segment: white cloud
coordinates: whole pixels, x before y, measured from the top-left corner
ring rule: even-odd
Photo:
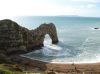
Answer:
[[[72,13],[76,10],[75,9],[69,6],[64,6],[56,5],[52,3],[50,3],[50,0],[0,0],[0,18],[8,17],[13,16],[17,16],[32,15],[42,15],[40,16],[46,15],[50,15],[48,16],[53,15],[61,15],[70,14],[74,14]]]
[[[89,4],[88,3],[87,8],[92,8],[96,6],[93,4]]]
[[[80,2],[87,2],[96,3],[100,2],[100,0],[73,0],[71,1]]]
[[[100,13],[100,11],[96,9],[88,8],[83,8],[81,9],[80,7],[78,10],[77,8],[76,14],[80,16],[93,17],[100,17],[98,14]]]
[[[18,16],[22,15],[20,16],[25,15],[47,15],[51,13],[51,16],[54,10],[55,12],[54,8],[55,10],[55,6],[51,4],[49,4],[47,0],[0,0],[0,15],[1,17],[14,16]]]
[[[91,8],[95,6],[91,4],[93,3],[89,4],[87,4],[84,8],[84,5],[82,9],[80,8],[78,8],[74,6],[67,5],[68,3],[65,5],[63,5],[52,3],[57,0],[0,0],[0,18],[5,18],[9,17],[7,18],[14,16],[22,16],[26,15],[24,16],[33,15],[37,15],[35,16],[39,15],[37,16],[42,15],[40,16],[46,15],[50,15],[48,16],[55,15],[82,15],[89,14],[88,11],[89,11],[88,8]],[[99,2],[99,0],[72,0],[75,1],[79,1],[83,2],[81,1],[88,2]]]
[[[91,8],[95,8],[97,6],[94,4],[85,4],[81,5],[78,7],[84,9],[85,8],[90,9]]]

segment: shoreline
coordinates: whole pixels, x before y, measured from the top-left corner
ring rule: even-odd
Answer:
[[[91,74],[92,71],[93,73],[93,74],[97,73],[95,74],[100,74],[100,62],[96,63],[80,63],[82,64],[70,63],[65,64],[57,63],[49,63],[37,60],[32,60],[30,64],[30,66],[32,66],[36,68],[38,68],[44,71],[50,71],[62,73],[69,73],[67,74],[71,73],[72,74],[72,72],[77,72],[75,73],[80,72],[81,73],[85,72],[85,74],[88,74],[87,72],[91,72],[89,74]]]
[[[97,73],[95,74],[100,74],[100,62],[92,63],[62,63],[64,64],[60,63],[56,63],[46,62],[34,59],[35,60],[31,59],[31,62],[27,63],[29,64],[29,69],[30,67],[35,68],[39,68],[40,70],[47,71],[51,71],[63,73],[71,73],[69,72],[73,73],[71,72],[77,72],[75,73],[80,72],[82,73],[85,72],[85,74],[87,74],[89,73],[86,72],[91,72],[89,74],[91,73],[92,71],[93,73],[93,74]],[[24,57],[24,58],[29,59],[29,58]]]
[[[90,61],[89,63],[89,61],[77,62],[67,62],[59,61],[61,62],[56,62],[50,61],[52,62],[48,61],[45,61],[37,59],[27,57],[23,55],[20,56],[23,57],[33,60],[39,61],[47,63],[56,64],[89,64],[100,63],[100,61]]]

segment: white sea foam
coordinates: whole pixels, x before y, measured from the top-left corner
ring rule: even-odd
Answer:
[[[86,39],[84,43],[80,48],[80,50],[84,49],[82,52],[82,53],[76,52],[76,51],[79,49],[72,48],[74,47],[64,45],[61,41],[57,44],[59,45],[51,45],[51,43],[48,43],[48,39],[46,42],[45,40],[45,45],[41,50],[37,50],[34,52],[30,52],[32,53],[26,54],[29,56],[24,56],[26,57],[37,60],[44,61],[44,62],[57,63],[63,64],[70,63],[93,63],[100,62],[100,58],[99,55],[100,57],[99,53],[93,52],[96,50],[92,51],[94,50],[91,50],[91,47],[93,48],[93,46],[94,48],[93,43],[95,40],[92,40],[95,38],[91,38],[91,37],[87,39]],[[40,60],[40,58],[36,58],[35,56],[31,57],[29,55],[38,54],[36,55],[40,54],[41,52],[43,56]],[[52,58],[49,60],[47,59],[51,57],[48,56],[52,56],[56,58]],[[92,42],[92,46],[90,47],[89,44],[91,44]],[[75,52],[77,53],[79,53],[79,54],[75,54],[75,53]],[[68,57],[71,56],[72,56],[73,54],[73,57]],[[74,54],[76,55],[75,56],[74,58]],[[46,55],[47,58],[45,58]],[[58,58],[61,57],[63,58]],[[100,50],[99,48],[98,50]]]
[[[52,49],[55,50],[62,50],[62,47],[52,44],[53,45],[47,45],[47,47]]]
[[[96,40],[92,40],[95,38],[91,38],[91,37],[87,39],[86,39],[82,47],[80,47],[80,51],[81,50],[83,49],[82,53],[76,54],[75,53],[75,52],[77,53],[79,52],[76,52],[78,49],[75,49],[69,46],[66,46],[62,43],[61,42],[57,45],[52,45],[52,47],[50,42],[49,44],[47,40],[45,43],[47,42],[47,44],[45,44],[45,45],[41,50],[37,50],[34,52],[28,53],[27,55],[29,56],[23,56],[26,57],[33,59],[42,61],[46,62],[55,63],[65,64],[70,63],[68,64],[75,63],[80,63],[78,64],[85,63],[95,63],[100,62],[100,53],[99,55],[100,50],[98,53],[94,52],[95,50],[94,51],[90,49],[94,47],[92,44],[91,48],[88,44],[92,42],[92,43]],[[37,55],[39,54],[42,53],[43,57],[39,58],[37,56],[37,58],[34,56],[30,57],[30,55],[36,54],[34,55],[38,54]],[[52,56],[56,58],[52,58],[49,60],[47,59],[51,57],[49,56]],[[72,57],[68,57],[72,55],[74,55],[75,54],[75,58],[74,56]],[[86,45],[86,47],[83,46]],[[99,51],[100,49],[100,48],[98,49]],[[74,51],[74,54],[73,53]],[[60,58],[61,57],[63,58]]]
[[[60,60],[54,60],[56,59],[49,61],[47,60],[43,60],[42,58],[42,60],[34,58],[35,57],[32,57],[21,55],[23,57],[29,58],[33,60],[38,60],[44,62],[50,63],[54,63],[58,64],[56,63],[61,64],[74,64],[72,63],[77,64],[92,63],[100,63],[100,60],[99,61],[97,57],[97,61],[96,59],[94,60],[95,59],[89,60],[85,59],[81,61],[73,61],[67,62],[69,61],[62,60],[58,59]],[[100,59],[100,57],[98,58]]]

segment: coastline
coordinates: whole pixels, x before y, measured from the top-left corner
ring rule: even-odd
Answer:
[[[33,67],[38,68],[44,71],[50,71],[63,73],[67,73],[68,72],[69,73],[74,72],[78,72],[82,73],[85,72],[85,74],[88,74],[88,72],[93,72],[93,74],[100,74],[100,62],[90,63],[56,63],[46,62],[39,60],[33,59],[35,60],[30,59],[32,60],[29,64],[29,68],[30,66]],[[28,57],[28,59],[29,59],[29,58]]]
[[[89,64],[100,63],[100,61],[86,61],[74,62],[75,61],[71,62],[66,62],[62,61],[58,62],[51,61],[50,63],[50,61],[46,61],[33,58],[27,57],[23,55],[20,56],[33,60],[35,60],[48,63],[55,64],[74,64],[72,63],[77,64]]]

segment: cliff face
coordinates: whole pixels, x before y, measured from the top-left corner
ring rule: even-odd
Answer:
[[[17,55],[24,53],[30,52],[31,51],[42,47],[43,46],[43,42],[46,34],[49,34],[52,40],[53,45],[54,44],[58,43],[58,39],[55,25],[52,23],[48,24],[44,24],[40,25],[37,29],[31,30],[25,29],[27,28],[22,27],[15,22],[11,20],[5,19],[6,20],[1,20],[0,23],[0,57],[2,60],[6,60],[6,62],[9,58],[10,59],[10,57],[8,58],[7,56],[9,55],[11,56],[16,54]],[[7,59],[2,59],[5,58]]]

